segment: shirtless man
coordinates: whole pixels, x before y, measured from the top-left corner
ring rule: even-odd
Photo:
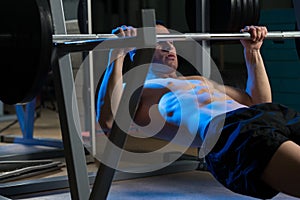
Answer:
[[[176,73],[178,65],[176,50],[172,42],[158,42],[153,57],[153,61],[143,91],[138,109],[134,119],[137,124],[144,126],[150,123],[149,110],[154,113],[156,119],[165,121],[166,133],[161,137],[168,140],[172,139],[175,128],[182,125],[187,127],[188,133],[195,136],[194,146],[200,147],[202,143],[210,135],[205,130],[210,123],[217,123],[220,116],[226,115],[225,123],[221,131],[221,135],[217,143],[206,157],[208,168],[217,180],[232,191],[242,194],[259,198],[273,198],[279,191],[293,196],[300,197],[299,185],[300,181],[300,115],[282,105],[272,104],[271,91],[260,49],[267,31],[266,27],[248,26],[240,31],[251,33],[252,40],[242,40],[248,75],[247,85],[245,91],[219,84],[201,76],[178,77]],[[116,49],[110,52],[118,58],[109,67],[110,74],[101,86],[103,95],[99,99],[102,103],[100,110],[99,122],[102,128],[111,128],[113,120],[111,104],[112,92],[117,90],[116,94],[122,94],[122,87],[119,81],[122,77],[123,60],[129,49]],[[132,36],[136,34],[136,30],[131,27],[122,26],[118,30],[119,36]],[[161,25],[156,26],[157,33],[169,33],[168,29]],[[197,122],[195,130],[195,119],[199,119],[199,114],[201,119]]]

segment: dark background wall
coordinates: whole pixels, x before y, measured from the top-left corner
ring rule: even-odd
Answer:
[[[191,32],[187,25],[185,14],[185,0],[92,0],[93,12],[93,32],[98,33],[110,33],[112,29],[122,24],[129,24],[135,26],[138,24],[137,10],[141,8],[154,8],[156,11],[156,18],[164,21],[169,28],[180,32]],[[261,9],[279,9],[292,8],[292,0],[260,0]],[[221,51],[225,54],[224,57],[230,62],[240,63],[242,59],[238,45],[226,45]],[[68,20],[77,19],[77,10],[78,0],[63,0],[66,19]],[[228,57],[226,54],[228,47],[231,52],[237,52]],[[219,54],[220,49],[215,47],[216,55]]]
[[[185,14],[185,0],[92,0],[93,18],[93,32],[98,33],[110,33],[112,29],[122,24],[127,24],[135,26],[139,24],[136,10],[143,8],[154,8],[156,12],[156,18],[164,21],[169,28],[180,32],[191,32],[187,25]],[[214,55],[220,55],[220,51],[224,54],[225,62],[241,63],[243,61],[243,57],[241,54],[239,45],[229,45],[223,46],[221,50],[219,47],[214,48]],[[292,8],[292,0],[260,0],[261,9],[279,9]],[[66,19],[68,20],[77,19],[77,10],[78,0],[63,0]],[[228,52],[230,52],[231,56],[228,56]]]
[[[157,18],[163,19],[169,22],[171,27],[178,28],[178,32],[187,29],[186,23],[184,19],[184,0],[122,0],[121,3],[124,7],[124,11],[126,9],[130,10],[130,8],[133,9],[141,5],[144,7],[155,8],[157,12]],[[261,0],[260,2],[262,10],[263,9],[292,8],[292,0]],[[65,16],[67,20],[77,19],[77,10],[78,0],[63,0],[64,8],[65,12]],[[116,20],[118,13],[118,7],[120,7],[120,4],[117,0],[93,0],[94,6],[98,6],[100,17],[102,12],[108,9],[104,7],[108,6],[106,2],[110,2],[111,9],[115,11],[114,17]],[[102,19],[104,24],[107,19],[104,16]]]
[[[164,21],[169,28],[180,32],[190,32],[185,17],[185,0],[92,0],[93,10],[93,31],[96,33],[110,33],[113,28],[122,24],[127,24],[137,26],[138,22],[137,11],[141,8],[153,8],[156,12],[156,18]],[[296,52],[295,41],[290,41],[278,44],[271,41],[265,42],[262,50],[267,70],[269,74],[275,102],[282,102],[300,111],[300,102],[297,101],[300,97],[300,91],[298,87],[300,83],[299,79],[300,75],[299,59]],[[211,56],[221,72],[225,83],[241,88],[245,87],[245,82],[247,74],[243,56],[243,49],[239,42],[234,43],[216,44],[212,44]],[[270,30],[285,30],[289,23],[288,30],[295,30],[295,21],[292,0],[260,0],[261,11],[265,14],[261,15],[260,23],[267,26]],[[78,0],[63,0],[66,20],[77,20],[77,10]],[[270,16],[266,17],[265,13]],[[277,13],[285,13],[283,14],[275,14]],[[289,70],[282,70],[282,68]]]

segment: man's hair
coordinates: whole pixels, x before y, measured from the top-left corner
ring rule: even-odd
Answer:
[[[165,23],[161,20],[156,20],[156,25],[161,25],[166,27]]]

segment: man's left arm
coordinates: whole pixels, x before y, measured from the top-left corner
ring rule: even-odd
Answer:
[[[265,69],[264,61],[263,60],[260,51],[263,41],[267,33],[267,29],[265,27],[253,26],[247,26],[240,32],[250,32],[252,40],[240,40],[244,48],[244,56],[247,68],[248,77],[245,91],[234,88],[233,87],[225,86],[224,87],[226,94],[235,100],[242,104],[250,106],[256,104],[263,103],[272,102],[272,96],[271,89],[267,73]]]
[[[248,77],[247,81],[246,92],[251,98],[251,104],[257,104],[261,103],[272,102],[272,96],[271,89],[267,73],[265,69],[264,63],[261,55],[259,49],[246,49],[246,47],[244,51],[247,67]]]

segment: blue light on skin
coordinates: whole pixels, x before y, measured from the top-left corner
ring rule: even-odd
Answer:
[[[108,85],[109,79],[113,71],[114,67],[114,62],[111,62],[106,69],[101,85],[98,93],[96,105],[96,118],[98,122],[100,119],[101,108],[104,104],[104,100]],[[109,58],[108,60],[110,63],[111,57],[111,50],[109,54]]]
[[[179,80],[171,78],[156,78],[158,79],[147,80],[143,88],[160,89],[169,88],[170,92],[165,93],[160,100],[158,104],[158,108],[159,112],[166,122],[170,123],[177,126],[184,126],[188,129],[191,134],[196,135],[198,131],[200,120],[205,120],[203,115],[201,115],[199,107],[200,107],[198,99],[200,96],[195,93],[198,88],[187,90],[183,89],[175,90],[177,89],[172,89],[174,85],[178,84],[180,81],[182,88],[192,87],[194,85],[189,81]]]

